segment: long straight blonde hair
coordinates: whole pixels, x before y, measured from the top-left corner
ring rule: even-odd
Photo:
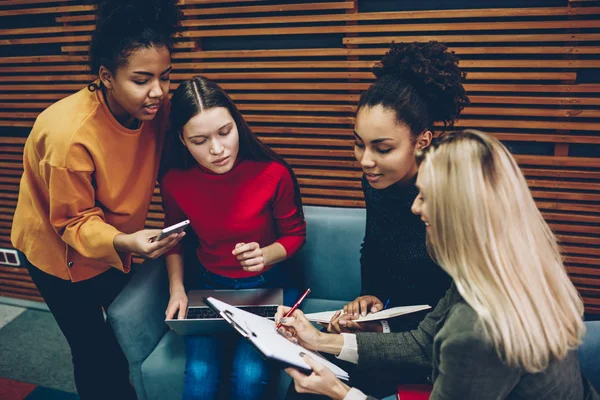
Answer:
[[[580,296],[567,276],[555,237],[536,206],[523,175],[511,154],[497,139],[478,131],[468,130],[442,135],[436,143],[418,155],[420,188],[426,202],[430,227],[428,234],[428,248],[433,259],[452,276],[462,297],[476,312],[487,336],[491,339],[500,358],[509,366],[521,367],[530,372],[543,371],[552,360],[564,358],[568,351],[578,346],[585,331],[582,319],[583,305]]]

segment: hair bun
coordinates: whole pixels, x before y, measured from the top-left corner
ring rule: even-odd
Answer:
[[[442,43],[435,41],[424,43],[392,43],[391,48],[381,61],[375,64],[372,70],[378,80],[386,77],[402,80],[415,88],[429,106],[429,112],[432,122],[442,122],[446,125],[452,125],[462,110],[469,102],[462,84],[467,74],[460,70],[458,64],[458,57]]]

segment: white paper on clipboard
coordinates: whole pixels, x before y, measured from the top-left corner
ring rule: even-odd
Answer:
[[[348,373],[336,365],[327,360],[317,353],[306,349],[305,348],[286,339],[275,330],[275,322],[240,309],[223,302],[212,297],[206,298],[206,301],[215,311],[220,313],[223,318],[239,333],[250,341],[266,357],[294,367],[310,371],[311,367],[302,359],[302,354],[307,354],[322,363],[329,369],[339,378],[348,381],[349,377]]]

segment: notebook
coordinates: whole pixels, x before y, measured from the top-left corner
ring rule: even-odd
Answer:
[[[370,313],[365,316],[361,316],[354,322],[364,322],[388,319],[411,313],[429,309],[432,307],[428,305],[415,305],[411,306],[403,306],[390,308],[374,313]],[[334,314],[338,311],[330,311],[307,314],[305,315],[308,320],[314,322],[329,323]]]
[[[302,355],[309,355],[326,366],[339,378],[345,380],[349,380],[349,376],[347,372],[324,358],[318,353],[308,350],[303,347],[288,340],[275,331],[275,321],[258,316],[211,297],[206,299],[206,303],[210,305],[215,311],[222,315],[233,328],[241,335],[251,342],[264,357],[277,363],[283,368],[290,367],[297,368],[309,374],[312,368],[303,360]]]
[[[272,319],[277,311],[278,305],[283,304],[283,288],[270,288],[268,289],[211,290],[197,290],[188,292],[188,307],[185,320],[169,319],[165,321],[178,335],[209,335],[230,332],[231,328],[227,322],[217,313],[205,303],[205,298],[212,297],[220,299],[256,315]]]

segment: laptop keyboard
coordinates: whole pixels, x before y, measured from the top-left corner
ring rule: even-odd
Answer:
[[[210,319],[223,318],[211,309],[207,307],[189,307],[186,319]],[[277,311],[278,306],[274,305],[272,306],[242,306],[236,307],[242,310],[267,318],[271,318],[272,319]]]

